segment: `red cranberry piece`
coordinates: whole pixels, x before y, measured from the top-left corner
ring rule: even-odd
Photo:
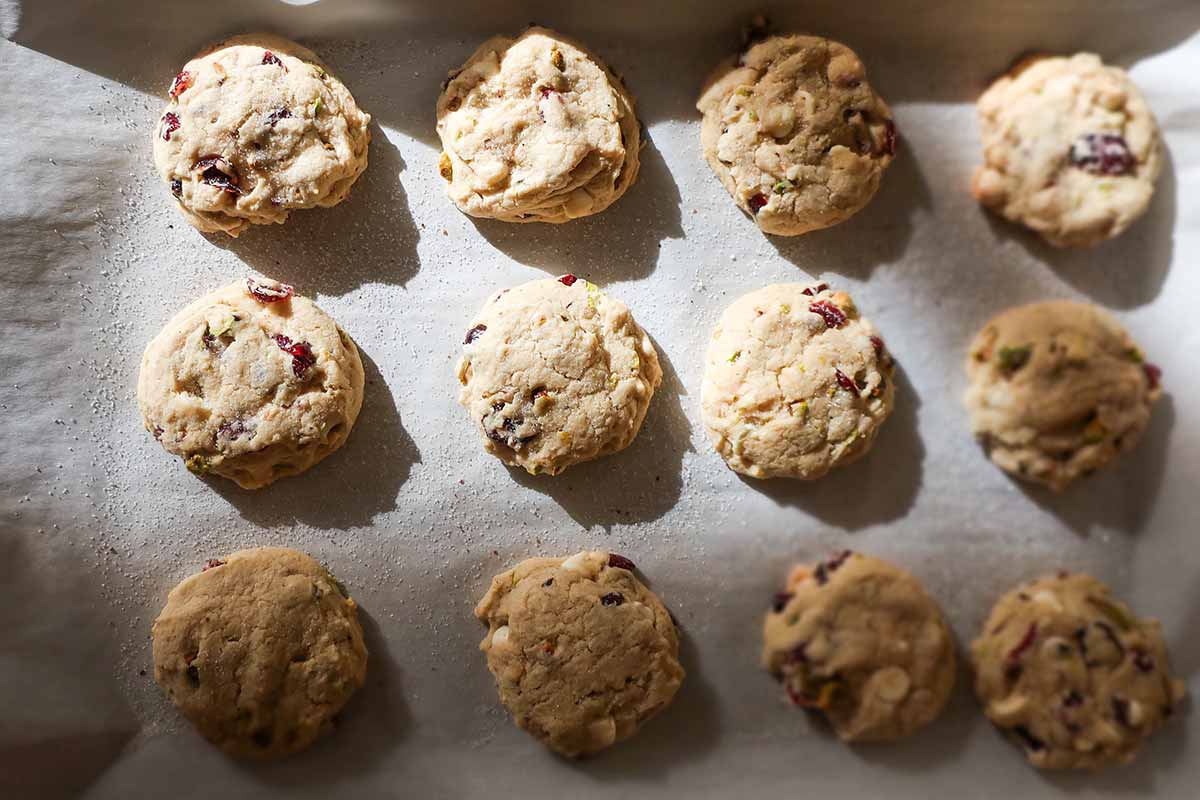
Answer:
[[[240,187],[240,177],[235,167],[226,159],[219,155],[207,155],[196,161],[192,169],[201,172],[201,181],[207,184],[215,186],[231,194],[242,194]]]
[[[464,341],[464,345],[468,345],[474,343],[487,329],[487,325],[481,324],[470,329],[466,334]]]
[[[806,287],[801,293],[808,296],[813,296],[829,289],[829,285],[823,282],[812,286]]]
[[[1111,703],[1114,717],[1122,726],[1129,727],[1131,726],[1129,715],[1129,701],[1123,697],[1117,696],[1112,696]]]
[[[194,76],[188,71],[185,70],[178,73],[173,80],[169,92],[169,97],[176,98],[194,84]]]
[[[788,592],[776,592],[773,598],[772,608],[775,613],[780,613],[795,594]]]
[[[882,354],[884,350],[884,342],[879,336],[871,336],[869,339],[877,356]]]
[[[893,121],[889,119],[885,121],[885,128],[882,148],[882,152],[887,155],[892,156],[896,154],[898,137],[896,126]]]
[[[290,110],[285,107],[283,107],[271,112],[266,118],[266,123],[269,127],[274,128],[279,120],[293,117]]]
[[[601,603],[606,606],[615,606],[620,605],[625,601],[622,594],[614,592],[613,593],[609,593],[601,597]]]
[[[1155,667],[1155,661],[1150,655],[1143,651],[1138,650],[1134,652],[1133,661],[1135,668],[1144,673],[1148,673],[1153,671]]]
[[[752,213],[756,215],[761,209],[767,205],[768,201],[768,197],[764,194],[760,192],[750,197],[747,202]]]
[[[265,65],[269,64],[282,67],[284,66],[281,60],[270,51],[265,50],[261,64]]]
[[[259,281],[249,275],[246,280],[247,291],[258,303],[268,304],[286,300],[292,297],[294,293],[294,287],[290,285],[273,281]]]
[[[271,337],[280,348],[292,356],[292,367],[294,374],[298,377],[302,377],[309,368],[315,364],[315,358],[312,353],[311,346],[305,342],[294,342],[289,338],[281,334],[276,334]]]
[[[172,194],[177,198],[181,197],[182,193],[182,181],[179,179],[172,180],[170,185]]]
[[[1144,363],[1143,368],[1151,389],[1159,388],[1161,382],[1162,372],[1161,368],[1154,364]]]
[[[1015,647],[1006,656],[1008,662],[1015,662],[1019,660],[1022,654],[1032,646],[1036,640],[1038,627],[1037,623],[1032,623],[1027,630],[1025,634]]]
[[[1015,726],[1012,730],[1022,741],[1029,750],[1036,752],[1045,749],[1045,743],[1030,733],[1030,732],[1025,726]]]
[[[221,566],[223,566],[226,562],[220,559],[214,559],[216,558],[208,560],[202,570],[203,571]]]
[[[853,551],[849,550],[845,550],[832,558],[818,565],[814,572],[814,576],[819,585],[825,585],[828,581],[830,575],[843,565],[846,560],[852,555]]]
[[[1132,173],[1137,165],[1125,139],[1118,134],[1106,133],[1090,133],[1079,137],[1072,145],[1069,152],[1069,160],[1072,165],[1092,174],[1115,176]]]
[[[161,437],[165,430],[160,426],[155,425],[153,432],[154,439],[161,441]]]
[[[618,554],[610,554],[608,560],[608,566],[623,569],[630,571],[634,571],[636,567],[634,563],[629,559]]]
[[[847,376],[839,369],[835,369],[835,377],[838,384],[844,389],[856,393],[860,391],[860,388],[853,378]]]
[[[845,324],[847,320],[845,313],[836,305],[826,300],[819,300],[810,304],[809,308],[810,312],[817,314],[823,317],[828,328],[839,328]]]
[[[569,287],[573,285],[579,279],[572,274],[567,274],[562,276],[557,280],[564,285]]]
[[[178,129],[181,123],[177,115],[171,112],[166,112],[162,118],[163,126],[162,138],[166,141],[170,141],[171,133]]]
[[[1067,707],[1076,707],[1082,705],[1083,701],[1083,697],[1076,690],[1071,690],[1062,701],[1062,704]]]
[[[806,652],[807,642],[802,642],[786,654],[785,659],[786,663],[795,663],[804,664],[808,663]]]
[[[230,441],[235,441],[241,436],[245,434],[253,435],[253,431],[245,423],[243,419],[236,419],[224,422],[218,427],[217,440],[224,438]]]

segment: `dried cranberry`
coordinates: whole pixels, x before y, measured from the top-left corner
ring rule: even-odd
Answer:
[[[215,186],[231,194],[241,194],[240,183],[240,177],[235,167],[226,159],[219,155],[207,155],[197,160],[192,167],[193,171],[201,171],[201,179],[204,183]]]
[[[877,356],[882,354],[884,350],[884,342],[879,336],[871,336],[869,339]]]
[[[564,285],[569,287],[573,285],[579,279],[572,274],[565,274],[558,279],[560,283]]]
[[[1118,134],[1106,133],[1090,133],[1079,137],[1072,145],[1069,152],[1070,164],[1089,173],[1112,176],[1123,175],[1133,172],[1136,162],[1124,138]]]
[[[760,210],[768,204],[768,197],[760,192],[750,197],[747,202],[750,209],[753,214],[757,214]]]
[[[172,180],[170,185],[172,194],[177,198],[181,197],[182,193],[182,181],[179,179]]]
[[[819,585],[825,585],[828,581],[830,575],[843,565],[846,560],[851,556],[853,551],[849,550],[844,550],[832,558],[818,565],[814,571],[814,575]]]
[[[483,324],[479,324],[468,330],[464,339],[464,345],[469,345],[475,342],[483,332],[487,331],[487,326]]]
[[[271,112],[266,119],[266,123],[269,127],[274,128],[279,120],[292,117],[290,110],[285,107],[283,107]]]
[[[1155,667],[1155,661],[1150,655],[1140,650],[1134,651],[1133,662],[1135,668],[1141,672],[1146,673],[1152,672]]]
[[[225,564],[226,562],[220,559],[214,559],[216,558],[208,560],[202,570],[203,571],[221,566]]]
[[[235,441],[241,436],[248,433],[253,434],[252,429],[246,425],[242,419],[236,419],[224,422],[218,427],[217,438],[219,439],[223,438],[231,441]]]
[[[606,606],[613,606],[620,605],[625,601],[622,594],[614,592],[613,593],[609,593],[601,597],[601,603]]]
[[[161,120],[164,122],[162,137],[165,141],[170,141],[171,133],[180,128],[180,121],[177,115],[171,112],[166,112]]]
[[[178,73],[173,80],[169,92],[169,97],[176,98],[194,84],[194,77],[190,72],[185,70]]]
[[[531,393],[531,399],[534,400],[547,396],[548,394],[547,390],[543,387],[536,387]]]
[[[804,664],[808,663],[806,651],[807,642],[802,642],[785,654],[785,662],[792,664]]]
[[[1045,749],[1045,743],[1030,733],[1030,732],[1025,726],[1015,726],[1012,730],[1022,741],[1029,750],[1036,752]]]
[[[835,377],[838,384],[844,389],[856,393],[860,391],[860,388],[853,378],[847,376],[839,369],[835,369]]]
[[[280,348],[292,356],[292,365],[293,373],[298,377],[302,377],[307,370],[314,365],[316,360],[312,353],[311,346],[305,342],[294,342],[289,338],[281,334],[274,334],[272,338]]]
[[[1067,707],[1075,707],[1083,704],[1083,697],[1076,690],[1071,690],[1062,701],[1063,705]]]
[[[625,557],[618,554],[609,554],[608,561],[608,566],[623,569],[630,571],[634,571],[636,567],[632,561]]]
[[[1154,389],[1159,387],[1161,383],[1162,372],[1161,368],[1154,364],[1144,363],[1143,369],[1148,380],[1150,388]]]
[[[774,612],[778,613],[782,611],[793,596],[795,594],[788,592],[778,592],[773,596],[772,607]]]
[[[248,292],[258,303],[268,304],[286,300],[292,297],[294,293],[294,287],[288,284],[276,282],[261,282],[248,275],[246,282]]]
[[[155,425],[153,432],[154,440],[161,440],[161,437],[165,430],[160,426]]]
[[[547,580],[543,582],[542,587],[548,587],[554,584],[554,578],[548,578]]]
[[[825,300],[819,300],[810,304],[809,308],[810,312],[817,314],[823,317],[828,328],[840,328],[846,323],[847,319],[846,315],[837,305]]]
[[[801,293],[808,296],[813,296],[829,289],[829,285],[823,282],[806,288]]]
[[[896,153],[898,136],[896,127],[893,121],[890,119],[885,121],[885,127],[882,152],[892,157]]]
[[[543,99],[549,98],[552,94],[556,95],[560,93],[556,91],[556,90],[549,86],[542,86],[539,90],[540,97]]]
[[[265,50],[261,64],[265,65],[270,64],[282,67],[284,66],[281,60],[270,51]]]
[[[1129,715],[1129,701],[1123,697],[1113,696],[1111,702],[1114,718],[1122,725],[1126,727],[1131,727]]]
[[[1025,634],[1015,647],[1007,654],[1007,661],[1012,662],[1018,661],[1023,653],[1033,645],[1036,640],[1038,628],[1037,622],[1030,625]]]

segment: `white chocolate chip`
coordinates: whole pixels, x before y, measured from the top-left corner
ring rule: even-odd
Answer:
[[[878,696],[885,701],[894,703],[903,700],[907,695],[911,687],[911,680],[907,672],[898,667],[888,667],[875,674],[874,680]]]
[[[1140,726],[1145,720],[1145,708],[1141,703],[1135,700],[1130,700],[1128,707],[1127,714],[1130,724],[1134,726]]]
[[[496,629],[492,636],[492,646],[494,647],[503,646],[508,640],[510,631],[509,627],[506,625]]]
[[[1063,607],[1056,595],[1051,591],[1042,589],[1037,592],[1033,595],[1033,601],[1050,607],[1057,611],[1062,611]]]
[[[585,551],[569,557],[563,561],[561,566],[565,569],[580,572],[584,572],[583,568],[589,554]]]
[[[784,138],[790,134],[795,126],[795,113],[791,105],[778,105],[770,108],[765,112],[763,119],[763,127],[768,134],[777,139]]]
[[[988,715],[1001,724],[1015,721],[1028,705],[1029,701],[1025,695],[1019,694],[1013,694],[991,703],[988,708]]]
[[[602,746],[606,746],[615,742],[616,736],[616,725],[615,720],[611,717],[607,717],[593,722],[588,725],[589,736],[594,743]]]

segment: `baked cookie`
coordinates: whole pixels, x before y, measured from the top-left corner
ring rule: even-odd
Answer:
[[[956,661],[954,640],[938,606],[914,576],[882,560],[847,551],[814,566],[798,565],[791,573],[785,591],[777,595],[764,623],[764,665],[783,685],[793,704],[822,712],[842,741],[880,741],[905,737],[938,717],[955,683]]]
[[[891,111],[866,81],[865,68],[856,54],[845,45],[817,36],[772,36],[720,65],[708,81],[696,105],[702,113],[701,142],[705,158],[739,206],[764,232],[781,235],[797,235],[841,223],[862,209],[876,193],[884,170],[895,156],[897,137]]]
[[[356,345],[337,323],[308,299],[293,295],[292,286],[251,277],[204,296],[176,314],[146,348],[139,375],[138,400],[145,426],[170,454],[180,456],[194,473],[226,476],[245,489],[261,488],[284,476],[301,473],[343,445],[355,422],[363,399],[364,371]]]
[[[703,420],[713,445],[732,470],[757,478],[787,477],[811,480],[825,475],[830,469],[856,461],[870,449],[878,430],[892,411],[894,362],[870,322],[861,316],[847,293],[830,291],[828,284],[773,284],[742,296],[725,310],[710,340],[702,389]]]
[[[678,640],[674,621],[659,599],[634,576],[630,560],[601,551],[582,552],[568,558],[532,558],[495,577],[474,613],[489,629],[480,647],[497,682],[500,699],[518,725],[561,755],[573,757],[594,753],[630,736],[671,702],[685,675],[678,659]]]
[[[1163,723],[1186,693],[1182,682],[1171,678],[1166,649],[1158,621],[1138,619],[1125,604],[1112,597],[1108,587],[1091,576],[1062,572],[1020,585],[997,601],[971,651],[976,674],[976,691],[988,717],[1022,746],[1030,763],[1041,768],[1095,768],[1132,761],[1143,741]]]
[[[1145,362],[1142,354],[1123,327],[1104,310],[1090,304],[1067,301],[1046,301],[1007,309],[988,322],[971,343],[966,364],[969,387],[965,396],[974,432],[996,466],[1019,478],[1044,484],[1060,491],[1077,478],[1088,475],[1138,443],[1147,425],[1153,404],[1161,397],[1160,368]]]
[[[344,85],[325,70],[314,53],[293,42],[266,33],[233,37],[191,59],[170,85],[169,102],[153,135],[155,164],[188,222],[201,231],[239,235],[249,224],[283,223],[294,209],[337,205],[367,166],[370,116],[360,110]]]
[[[356,606],[341,583],[309,556],[289,548],[263,548],[237,551],[223,560],[210,560],[203,571],[184,580],[172,590],[152,629],[155,679],[176,706],[206,738],[232,756],[261,759],[282,757],[307,748],[326,730],[353,693],[365,683],[367,654]]]
[[[636,437],[662,375],[655,347],[624,304],[605,295],[593,284],[569,274],[556,279],[537,280],[495,293],[467,329],[457,375],[462,387],[458,401],[480,425],[485,449],[507,464],[523,466],[530,474],[558,474],[566,467],[625,449]]]
[[[450,196],[460,210],[472,216],[506,221],[559,223],[603,211],[627,190],[637,176],[642,142],[633,99],[618,76],[583,45],[546,28],[532,27],[515,39],[497,36],[483,43],[447,83],[437,102],[437,128],[443,147],[439,168]]]
[[[979,98],[978,107],[984,162],[975,173],[972,193],[986,207],[1008,219],[1031,228],[1054,246],[1090,246],[1120,234],[1147,209],[1163,162],[1162,145],[1157,124],[1142,95],[1122,69],[1103,65],[1099,57],[1085,52],[1069,57],[1038,56],[1022,60]]]

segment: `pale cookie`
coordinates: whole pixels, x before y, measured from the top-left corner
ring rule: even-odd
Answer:
[[[794,35],[771,37],[719,66],[710,78],[696,105],[702,113],[701,142],[704,156],[736,202],[767,234],[796,235],[835,225],[860,211],[876,193],[882,174],[896,153],[896,130],[889,107],[866,82],[865,67],[854,52],[842,44],[821,37]]]
[[[868,452],[882,423],[892,411],[894,362],[871,323],[862,317],[846,292],[833,292],[824,284],[775,284],[744,295],[725,310],[710,339],[701,396],[704,423],[714,447],[732,470],[757,478],[786,477],[815,480],[832,469],[852,462]]]
[[[231,756],[259,759],[276,758],[304,750],[332,726],[332,720],[366,679],[367,654],[355,604],[340,582],[308,555],[284,547],[237,551],[223,560],[211,560],[203,571],[182,581],[171,592],[152,629],[155,679],[179,710],[207,739]]]
[[[146,348],[139,375],[137,396],[145,426],[170,454],[179,456],[197,474],[211,473],[232,479],[245,489],[262,488],[281,477],[301,473],[343,445],[361,409],[365,374],[356,345],[337,323],[308,299],[293,295],[292,286],[251,278],[203,296],[174,316]]]
[[[1162,394],[1159,367],[1144,362],[1143,355],[1124,328],[1106,312],[1094,305],[1068,301],[1046,301],[1008,309],[989,321],[971,343],[966,364],[969,387],[964,398],[975,434],[995,464],[1014,476],[1061,490],[1079,477],[1088,475],[1138,443],[1149,421],[1152,408]]]
[[[674,621],[659,599],[633,575],[634,564],[620,556],[592,550],[566,558],[532,558],[495,577],[488,592],[475,609],[475,616],[489,627],[480,647],[497,682],[500,699],[518,726],[560,754],[573,757],[594,753],[630,736],[671,702],[685,675],[678,659],[679,645]]]
[[[469,215],[506,221],[560,223],[603,211],[626,191],[638,175],[641,135],[633,100],[619,77],[583,45],[546,28],[532,27],[517,38],[495,37],[483,43],[446,85],[437,103],[437,128],[443,150],[439,170],[447,182],[447,192],[458,208]]]
[[[1120,234],[1147,209],[1164,159],[1157,122],[1138,89],[1122,69],[1103,65],[1096,55],[1083,53],[1068,57],[1036,57],[1024,60],[981,95],[978,106],[984,162],[975,173],[972,192],[984,206],[1012,221],[1024,224],[1055,246],[1089,246]]]
[[[891,740],[907,736],[935,719],[946,704],[956,679],[955,643],[939,607],[914,576],[882,560],[846,551],[814,567],[798,566],[791,572],[785,592],[778,594],[764,624],[763,664],[783,685],[792,704],[823,713],[843,742]]]
[[[281,37],[259,34],[233,37],[190,60],[172,82],[169,102],[154,133],[154,159],[161,177],[168,185],[187,221],[201,231],[237,235],[251,224],[284,223],[292,210],[341,203],[367,165],[370,116],[359,109],[346,87],[326,71],[312,52]]]
[[[480,425],[485,449],[509,465],[519,465],[532,474],[557,474],[569,466],[622,450],[631,443],[639,431],[653,395],[662,378],[656,349],[622,302],[607,297],[595,285],[569,274],[556,279],[537,280],[494,293],[471,323],[464,340],[464,354],[456,370],[462,387],[458,401]]]
[[[975,689],[989,719],[1022,746],[1030,763],[1041,768],[1095,768],[1131,761],[1146,738],[1160,726],[1186,694],[1183,683],[1170,677],[1166,648],[1158,621],[1138,619],[1125,604],[1110,596],[1110,589],[1093,577],[1063,572],[1016,587],[996,603],[971,651],[977,675]]]

